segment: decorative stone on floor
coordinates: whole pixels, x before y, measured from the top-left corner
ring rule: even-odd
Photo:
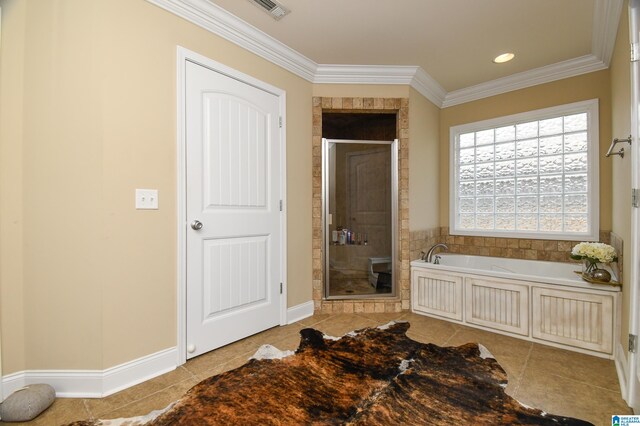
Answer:
[[[23,422],[32,420],[49,407],[55,401],[55,390],[49,384],[33,384],[17,390],[8,397],[0,405],[0,419],[4,422]]]

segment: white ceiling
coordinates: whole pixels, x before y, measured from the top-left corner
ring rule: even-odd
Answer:
[[[439,106],[446,106],[608,67],[615,40],[623,0],[321,0],[277,0],[293,11],[278,22],[249,0],[148,0],[220,35],[314,82],[410,84]],[[517,55],[513,61],[498,66],[491,61],[495,56],[507,50]]]
[[[448,92],[524,71],[586,55],[591,53],[595,0],[324,0],[320,1],[298,0],[281,0],[292,12],[278,22],[248,0],[210,0],[319,64],[368,65],[419,65]],[[508,64],[496,65],[491,59],[503,52],[516,52],[516,58]]]

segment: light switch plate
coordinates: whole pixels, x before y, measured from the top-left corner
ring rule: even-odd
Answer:
[[[158,209],[158,190],[154,189],[135,189],[135,209]]]

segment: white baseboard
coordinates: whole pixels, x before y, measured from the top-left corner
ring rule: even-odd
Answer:
[[[1,395],[6,398],[18,389],[30,384],[43,383],[51,385],[55,389],[57,397],[84,398],[99,398],[107,396],[173,370],[177,367],[177,348],[173,347],[158,352],[126,363],[103,370],[29,370],[10,374],[2,377],[1,384]],[[313,315],[314,309],[313,301],[309,301],[287,309],[287,325]]]
[[[105,370],[103,376],[103,396],[107,396],[116,392],[174,370],[177,366],[177,348],[173,347],[158,352]]]
[[[627,387],[628,367],[627,358],[624,349],[620,343],[618,343],[614,354],[614,360],[619,381],[621,393],[622,398],[628,403],[627,398],[627,393],[628,385]]]
[[[33,370],[18,372],[2,377],[2,393],[5,398],[18,389],[30,384],[43,383],[51,385],[56,391],[56,396],[61,397],[86,398],[98,398],[107,396],[175,369],[177,365],[177,349],[174,347],[104,370]]]
[[[309,317],[313,315],[314,311],[314,305],[313,301],[309,301],[304,303],[297,305],[287,309],[287,324],[291,324],[295,322]]]

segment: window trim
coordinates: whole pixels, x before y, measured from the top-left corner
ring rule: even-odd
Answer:
[[[582,241],[599,241],[599,215],[600,211],[599,192],[599,103],[598,99],[583,101],[494,118],[450,127],[449,151],[449,226],[451,235],[512,238]],[[456,219],[458,210],[458,168],[457,149],[458,135],[473,132],[515,124],[586,112],[588,125],[587,136],[587,167],[588,231],[583,233],[567,233],[536,231],[511,231],[493,230],[489,231],[471,230],[470,231],[457,229]]]

